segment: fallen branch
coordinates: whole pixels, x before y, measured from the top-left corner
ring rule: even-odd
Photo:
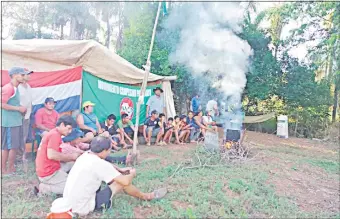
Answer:
[[[182,163],[182,161],[178,166],[174,172],[170,177],[171,179],[174,175],[175,177],[175,175],[180,167],[181,167]]]

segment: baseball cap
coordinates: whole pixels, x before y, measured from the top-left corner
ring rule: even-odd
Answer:
[[[70,142],[74,140],[83,136],[84,135],[82,131],[77,128],[74,128],[70,134],[66,136],[62,139],[64,143],[65,142]]]
[[[10,76],[16,74],[29,74],[34,72],[32,71],[31,71],[25,68],[19,67],[12,67],[8,72]]]
[[[95,104],[90,101],[85,101],[82,106],[82,108],[84,108],[88,106],[95,106]]]
[[[51,102],[57,103],[56,102],[54,99],[55,98],[49,97],[48,96],[45,100],[45,104]]]
[[[153,110],[151,113],[151,115],[156,114],[158,114],[157,110]]]

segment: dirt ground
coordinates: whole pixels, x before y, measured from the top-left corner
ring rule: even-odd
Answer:
[[[209,169],[192,170],[191,172],[179,174],[169,180],[179,163],[192,157],[192,152],[198,146],[194,144],[180,145],[170,145],[165,148],[154,146],[140,146],[141,162],[137,169],[140,174],[137,179],[136,185],[143,189],[149,189],[153,186],[166,183],[170,192],[167,199],[159,203],[150,203],[140,202],[123,195],[118,196],[117,208],[113,212],[93,213],[86,218],[96,217],[109,218],[118,217],[122,218],[175,217],[224,217],[285,217],[285,207],[281,202],[282,198],[296,207],[292,212],[298,216],[302,213],[308,217],[331,217],[340,218],[340,213],[339,144],[298,138],[281,139],[274,135],[252,132],[247,132],[244,143],[251,151],[252,158],[244,163],[239,164],[235,169],[220,170],[208,179],[200,179]],[[8,218],[19,217],[44,217],[48,211],[50,205],[55,197],[48,197],[41,200],[32,194],[32,187],[38,183],[32,166],[28,174],[19,171],[18,175],[2,179],[2,216]],[[220,205],[217,196],[221,195],[222,199],[240,202],[235,208],[232,203]],[[257,203],[256,197],[268,192],[271,187],[275,190],[271,196],[263,196],[263,201]],[[231,183],[237,178],[238,186],[248,186],[254,193],[234,187]],[[268,176],[261,185],[253,172]],[[261,203],[275,196],[275,200],[270,200],[275,204],[261,206]],[[247,175],[250,170],[255,183],[251,184]],[[269,190],[261,190],[261,187],[269,185]],[[272,205],[280,210],[270,209]],[[221,186],[216,182],[221,179]],[[195,199],[204,199],[199,202]],[[208,205],[204,200],[208,201]]]

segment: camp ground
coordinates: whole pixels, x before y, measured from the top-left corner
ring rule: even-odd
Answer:
[[[48,219],[99,218],[340,218],[340,183],[339,62],[340,2],[329,1],[296,2],[292,1],[276,2],[196,2],[178,1],[60,2],[9,2],[2,2],[1,83],[1,218],[44,218]]]

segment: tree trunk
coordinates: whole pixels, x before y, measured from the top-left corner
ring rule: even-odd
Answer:
[[[64,26],[62,23],[60,26],[60,40],[63,40],[64,38]]]
[[[298,123],[298,119],[296,119],[295,130],[294,132],[296,133],[294,134],[296,138],[297,136]]]
[[[105,46],[108,48],[109,48],[110,44],[110,37],[111,33],[110,20],[109,13],[107,13],[106,21],[107,27],[107,34]]]
[[[75,40],[77,39],[76,34],[76,29],[77,25],[76,18],[72,17],[71,19],[70,26],[70,34],[69,36],[70,40]]]
[[[119,10],[118,13],[118,33],[116,43],[116,51],[117,51],[121,48],[122,44],[122,34],[123,30],[122,26],[123,26],[122,18],[122,14],[120,10],[120,6],[118,9]]]
[[[335,82],[334,95],[333,109],[332,112],[332,122],[333,124],[336,120],[337,110],[339,104],[338,103],[338,89],[339,85],[336,83]]]

